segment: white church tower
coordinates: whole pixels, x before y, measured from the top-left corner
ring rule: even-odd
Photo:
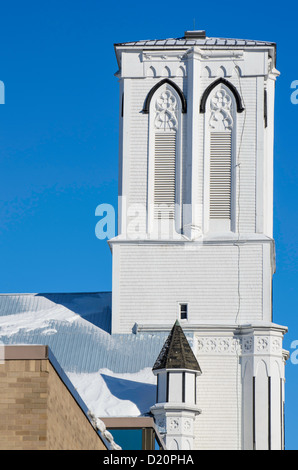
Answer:
[[[124,43],[114,45],[119,68],[117,75],[120,86],[120,152],[118,236],[109,241],[113,256],[113,282],[112,333],[170,331],[177,319],[187,335],[192,337],[192,347],[202,372],[195,402],[201,411],[194,419],[193,449],[284,449],[284,367],[287,354],[281,346],[286,327],[274,324],[272,314],[272,279],[275,269],[275,250],[273,236],[273,135],[275,79],[280,74],[276,69],[276,48],[274,43],[249,40],[207,38],[204,31],[188,31],[182,38]]]

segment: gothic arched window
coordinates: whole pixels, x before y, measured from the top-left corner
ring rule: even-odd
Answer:
[[[205,155],[204,159],[205,163],[205,191],[204,195],[205,205],[205,227],[211,231],[227,231],[234,230],[235,226],[235,197],[236,187],[234,174],[235,170],[235,157],[237,113],[243,110],[238,92],[234,93],[234,87],[224,80],[219,80],[208,88],[201,102],[201,112],[205,112]]]
[[[163,81],[159,87],[155,87],[154,93],[150,95],[149,114],[149,154],[148,177],[148,209],[149,231],[153,230],[155,221],[162,220],[173,221],[174,226],[179,216],[181,177],[180,164],[181,154],[181,122],[182,104],[181,97],[176,88],[168,81]]]

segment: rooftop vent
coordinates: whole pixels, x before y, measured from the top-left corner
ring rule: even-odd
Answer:
[[[206,31],[202,30],[196,30],[192,31],[186,31],[184,34],[185,39],[202,39],[206,38]]]

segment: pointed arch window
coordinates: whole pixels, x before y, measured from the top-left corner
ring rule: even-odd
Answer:
[[[209,135],[210,133],[210,196],[209,213],[210,219],[231,219],[231,183],[232,161],[232,133],[233,129],[232,106],[232,99],[225,89],[220,87],[212,94],[210,102]]]
[[[181,155],[181,125],[182,103],[180,94],[174,86],[167,80],[161,82],[160,86],[154,86],[154,92],[149,92],[150,100],[148,104],[148,97],[146,103],[149,113],[149,150],[148,179],[148,231],[153,230],[157,220],[171,221],[175,225],[179,216],[177,209],[180,203],[181,179],[180,163]]]
[[[227,231],[234,230],[235,220],[235,179],[234,175],[235,159],[237,112],[241,112],[242,108],[239,95],[236,99],[231,85],[227,85],[225,80],[219,80],[217,84],[209,87],[208,96],[203,97],[201,104],[201,112],[205,112],[205,213],[205,224],[210,231]]]
[[[165,89],[159,95],[155,101],[154,136],[154,218],[164,218],[174,219],[176,196],[176,150],[178,125],[177,106],[177,100],[173,93],[170,89]]]

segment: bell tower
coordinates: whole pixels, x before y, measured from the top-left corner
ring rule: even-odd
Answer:
[[[273,147],[275,81],[279,74],[276,68],[276,45],[271,42],[207,37],[205,31],[191,31],[176,39],[128,42],[115,45],[120,93],[120,129],[118,235],[109,242],[113,256],[112,333],[169,332],[176,320],[193,339],[192,348],[203,372],[195,400],[203,414],[194,419],[194,449],[283,449],[284,366],[286,355],[281,345],[287,328],[273,323],[272,300],[272,279],[275,269],[275,250],[273,236]]]

